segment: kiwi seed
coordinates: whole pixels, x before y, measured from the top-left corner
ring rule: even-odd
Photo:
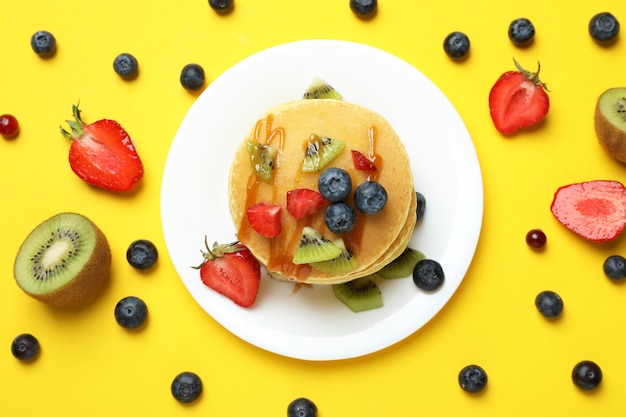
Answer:
[[[595,131],[600,144],[608,153],[613,158],[621,162],[626,163],[626,88],[610,88],[603,93],[598,99],[596,106],[594,118]]]

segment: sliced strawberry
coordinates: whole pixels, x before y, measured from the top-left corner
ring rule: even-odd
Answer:
[[[286,206],[287,210],[296,220],[320,212],[325,201],[324,197],[317,191],[310,189],[302,188],[288,191],[286,195]]]
[[[203,253],[204,261],[199,267],[201,280],[208,287],[229,298],[236,304],[243,307],[250,307],[256,300],[259,291],[260,281],[260,264],[252,254],[248,248],[238,242],[220,245],[215,243],[212,249],[205,243],[208,252]]]
[[[377,169],[373,161],[367,158],[364,154],[359,151],[355,150],[351,150],[352,157],[354,166],[356,170],[371,171],[376,171]]]
[[[558,221],[572,231],[584,238],[592,241],[603,242],[614,240],[620,235],[626,223],[626,189],[620,182],[614,181],[598,180],[568,185],[559,188],[555,194],[551,207],[551,211]]]
[[[545,117],[549,109],[549,98],[546,92],[546,85],[539,80],[539,67],[536,73],[526,71],[515,61],[518,71],[509,71],[502,74],[493,86],[489,95],[489,101],[490,115],[497,130],[503,134],[511,134],[522,128],[534,125]]]
[[[267,203],[258,203],[248,208],[246,213],[248,221],[253,230],[265,237],[272,238],[278,236],[282,230],[281,213],[282,209],[280,205]]]
[[[132,140],[125,130],[116,121],[105,119],[86,125],[81,119],[79,107],[74,104],[73,109],[74,121],[67,121],[71,129],[71,133],[61,128],[61,133],[72,141],[69,152],[69,161],[71,169],[82,179],[90,184],[107,190],[121,192],[130,190],[143,177],[143,166]]]

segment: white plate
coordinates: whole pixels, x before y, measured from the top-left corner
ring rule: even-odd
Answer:
[[[482,176],[473,143],[458,113],[439,89],[419,71],[401,59],[373,47],[344,41],[310,40],[280,45],[252,55],[235,65],[210,84],[188,111],[172,143],[165,167],[161,193],[162,226],[169,255],[182,281],[197,303],[213,318],[236,336],[260,348],[289,357],[308,360],[336,360],[361,356],[386,348],[414,333],[444,307],[460,284],[473,258],[482,223],[483,207]],[[200,264],[204,238],[224,243],[236,240],[229,213],[227,176],[234,152],[256,120],[271,106],[300,97],[315,75],[330,83],[349,101],[361,104],[383,115],[394,127],[405,144],[411,160],[416,188],[427,197],[426,215],[415,231],[410,245],[442,263],[446,276],[444,287],[431,295],[417,290],[411,278],[379,282],[384,300],[384,308],[354,314],[333,297],[330,287],[303,287],[294,292],[294,285],[263,277],[257,301],[251,309],[242,308],[204,286],[192,266]]]

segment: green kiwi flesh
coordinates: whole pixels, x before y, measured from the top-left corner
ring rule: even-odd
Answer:
[[[100,229],[85,216],[75,213],[60,213],[43,222],[31,231],[19,248],[14,265],[14,277],[18,285],[25,293],[46,304],[58,307],[68,307],[80,305],[89,300],[103,288],[108,281],[110,273],[111,257],[110,248],[106,238]]]
[[[392,279],[405,278],[412,275],[415,266],[420,260],[425,259],[425,255],[420,251],[407,247],[400,255],[376,273],[377,275],[385,279]]]
[[[293,260],[293,264],[307,264],[317,262],[327,261],[339,257],[342,251],[337,245],[325,237],[318,231],[311,227],[307,226],[303,228],[300,240],[294,253]]]
[[[597,101],[594,118],[594,124],[597,137],[600,144],[614,159],[626,163],[626,88],[610,88],[600,95]]]
[[[334,139],[315,134],[311,134],[305,146],[305,153],[301,168],[301,172],[318,172],[337,156],[345,147],[345,143],[339,140]]]
[[[346,274],[356,269],[359,264],[352,254],[346,247],[343,239],[338,239],[332,242],[341,249],[341,254],[337,257],[330,260],[310,263],[310,266],[330,275]]]
[[[314,77],[314,78],[307,89],[303,95],[303,99],[332,99],[341,100],[343,99],[342,95],[337,92],[334,88],[322,79],[318,77]]]
[[[338,299],[354,312],[361,312],[383,307],[383,302],[382,295],[380,290],[371,276],[367,276],[343,283],[332,285],[332,289],[335,296]]]
[[[275,161],[277,150],[269,145],[262,145],[251,140],[247,140],[246,143],[246,148],[250,158],[251,165],[256,175],[260,178],[269,183],[272,182],[274,167],[275,169]]]

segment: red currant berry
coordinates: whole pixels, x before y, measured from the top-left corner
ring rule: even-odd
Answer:
[[[5,114],[0,116],[0,133],[3,137],[8,139],[17,136],[19,129],[19,125],[17,119],[13,116],[9,114]]]
[[[540,229],[533,229],[528,232],[526,236],[526,242],[531,248],[536,249],[542,249],[546,245],[547,239],[545,233]]]

